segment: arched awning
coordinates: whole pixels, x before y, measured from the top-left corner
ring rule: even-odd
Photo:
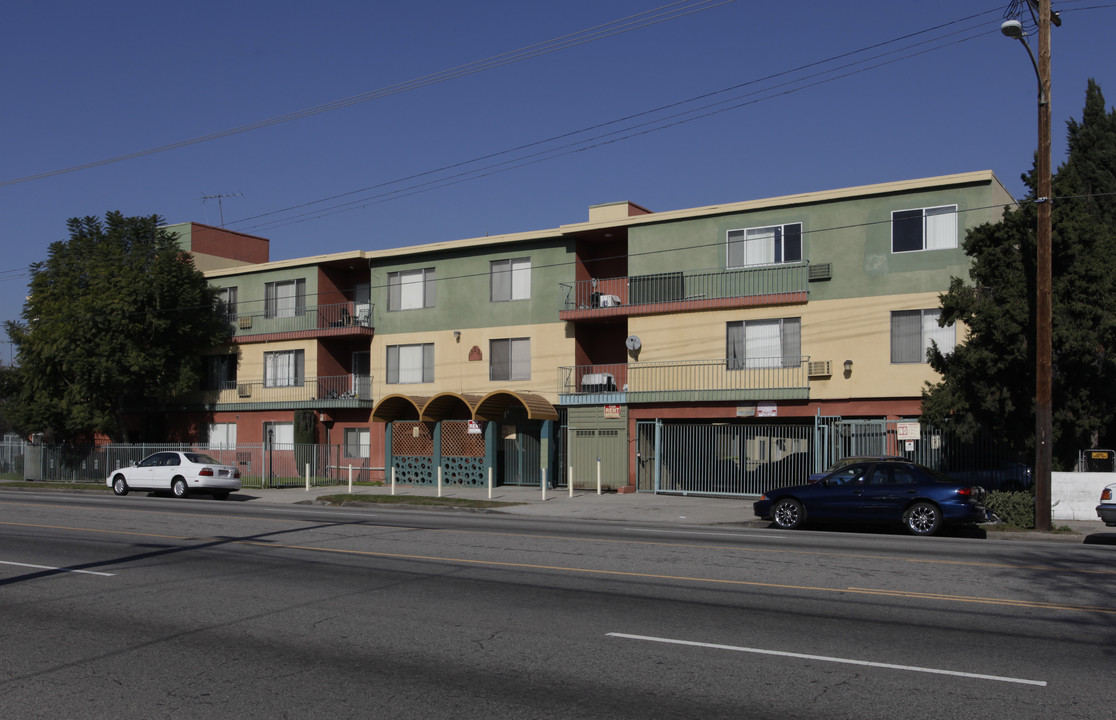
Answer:
[[[486,395],[475,405],[474,416],[475,420],[496,421],[503,419],[505,411],[510,407],[521,406],[526,410],[528,419],[537,420],[559,420],[558,411],[551,403],[541,396],[529,393],[502,390],[492,392]]]
[[[474,418],[474,409],[480,400],[481,396],[471,395],[463,395],[447,392],[435,395],[426,402],[421,409],[421,419],[425,421],[458,420],[468,420]]]
[[[399,394],[393,394],[385,397],[376,403],[372,413],[372,422],[390,422],[404,420],[418,420],[422,417],[421,413],[429,398],[411,396]]]
[[[384,397],[375,406],[372,413],[372,420],[378,422],[389,422],[407,420],[436,422],[444,420],[454,420],[501,421],[509,407],[522,407],[530,420],[559,420],[558,411],[550,402],[541,396],[522,392],[499,390],[483,396],[469,395],[447,392],[430,397],[395,394]]]

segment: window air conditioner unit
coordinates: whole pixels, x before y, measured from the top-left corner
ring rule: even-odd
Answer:
[[[813,377],[826,377],[831,376],[831,361],[810,361],[808,364],[808,376]]]
[[[810,264],[808,271],[808,281],[829,280],[832,276],[832,270],[831,263],[819,263],[817,264]]]
[[[250,329],[252,326],[252,316],[241,316],[239,319],[239,329]]]
[[[241,398],[246,398],[251,397],[252,390],[252,386],[249,384],[239,384],[237,388],[238,392],[238,396]]]

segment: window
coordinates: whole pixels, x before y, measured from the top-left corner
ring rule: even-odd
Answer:
[[[434,382],[434,347],[432,343],[420,344],[387,346],[387,384],[422,383],[429,383]]]
[[[892,212],[892,252],[896,253],[913,251],[958,248],[958,225],[957,204],[930,208],[896,211]]]
[[[798,367],[801,363],[801,343],[800,318],[782,318],[782,319],[730,322],[727,327],[727,365],[730,370],[765,368],[785,368]]]
[[[727,231],[728,256],[727,265],[732,268],[798,262],[802,260],[802,223],[780,225]]]
[[[529,299],[531,294],[531,262],[529,257],[509,260],[493,261],[491,265],[490,297],[492,302],[496,302]]]
[[[237,427],[235,423],[215,423],[209,425],[208,436],[208,449],[231,449],[236,447],[236,443]]]
[[[269,318],[301,316],[305,314],[305,305],[306,283],[304,279],[265,283],[265,316]]]
[[[936,342],[939,350],[944,353],[952,352],[956,344],[956,332],[953,326],[939,327],[940,309],[897,311],[891,312],[891,363],[926,363],[931,341]]]
[[[435,306],[435,268],[425,268],[416,270],[388,273],[388,311],[394,311],[427,308]]]
[[[264,387],[287,387],[303,385],[304,377],[304,350],[290,350],[264,353]]]
[[[219,302],[218,312],[223,311],[229,321],[235,321],[237,318],[237,305],[238,287],[231,287],[219,288],[217,293]]]
[[[205,375],[202,389],[206,391],[218,391],[230,388],[237,382],[237,363],[238,359],[236,355],[227,354],[225,355],[213,355],[205,357]]]
[[[530,338],[515,338],[511,339],[490,340],[490,380],[497,381],[530,380],[531,376],[530,349]]]
[[[347,428],[344,433],[345,441],[345,457],[354,458],[370,458],[370,430],[367,428]]]
[[[273,449],[278,450],[292,450],[294,447],[294,423],[270,422],[263,422],[263,436],[265,443],[271,444]]]

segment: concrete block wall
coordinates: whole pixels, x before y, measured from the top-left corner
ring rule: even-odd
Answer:
[[[1104,487],[1110,484],[1116,483],[1116,473],[1086,472],[1053,472],[1051,480],[1051,494],[1052,506],[1051,517],[1053,521],[1095,521],[1102,526],[1095,510]]]

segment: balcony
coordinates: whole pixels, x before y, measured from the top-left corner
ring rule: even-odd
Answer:
[[[804,303],[808,300],[809,264],[804,262],[759,267],[724,270],[679,271],[635,276],[560,283],[559,317],[563,320],[572,320],[726,308]]]
[[[252,343],[307,338],[342,336],[371,338],[373,334],[372,317],[373,305],[365,303],[347,302],[298,308],[280,308],[273,312],[233,313],[228,316],[233,343]]]
[[[739,368],[725,359],[705,360],[622,363],[563,367],[558,368],[559,402],[564,405],[621,404],[664,402],[698,402],[809,399],[808,356],[800,356],[791,363],[789,358],[752,358]]]
[[[214,393],[215,399],[211,401],[218,409],[224,411],[274,409],[317,409],[370,408],[374,405],[371,392],[372,380],[371,375],[342,375],[303,378],[301,384],[285,385],[276,385],[260,379],[227,382],[222,389]]]

